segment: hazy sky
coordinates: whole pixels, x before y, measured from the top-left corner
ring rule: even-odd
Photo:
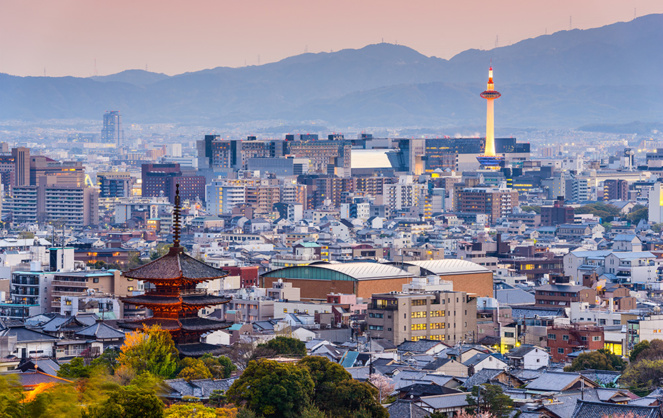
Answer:
[[[453,0],[109,0],[0,0],[0,72],[18,75],[79,76],[93,76],[96,67],[97,74],[104,75],[134,68],[173,74],[221,66],[238,66],[262,64],[305,52],[326,52],[347,48],[357,48],[382,41],[407,45],[425,54],[448,58],[468,48],[493,49],[498,36],[500,47],[528,38],[569,28],[571,15],[573,28],[589,28],[632,19],[636,10],[638,16],[663,12],[662,0]]]

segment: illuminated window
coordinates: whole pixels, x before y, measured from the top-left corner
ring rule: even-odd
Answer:
[[[426,330],[427,328],[427,324],[413,324],[411,329],[414,331],[421,330]]]
[[[426,318],[427,316],[427,312],[423,311],[419,311],[421,312],[413,312],[411,316],[413,318]]]
[[[134,289],[134,287],[132,286],[128,286],[127,290],[129,291],[133,291]]]
[[[441,310],[434,310],[436,311],[431,311],[431,317],[444,317],[445,315],[445,311]]]

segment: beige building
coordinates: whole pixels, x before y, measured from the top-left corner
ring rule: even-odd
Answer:
[[[50,297],[50,308],[47,312],[53,312],[60,313],[63,306],[71,305],[74,301],[73,297],[78,298],[89,297],[93,296],[98,298],[107,297],[114,299],[132,295],[134,291],[138,291],[138,284],[135,280],[125,277],[120,270],[110,269],[112,270],[80,271],[72,272],[54,273],[53,278],[50,284],[51,288]]]
[[[458,342],[476,342],[477,315],[476,298],[464,292],[440,291],[423,293],[401,293],[397,292],[374,294],[368,308],[368,331],[372,338],[385,338],[397,345],[406,340],[413,341],[423,339],[443,341],[452,345]]]

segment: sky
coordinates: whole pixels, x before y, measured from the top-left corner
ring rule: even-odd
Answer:
[[[663,13],[663,0],[653,0],[435,0],[111,0],[0,0],[0,72],[23,76],[87,76],[112,74],[128,69],[145,69],[170,75],[222,66],[236,67],[263,64],[306,52],[327,52],[350,48],[357,48],[384,41],[408,46],[426,55],[448,58],[469,48],[487,49],[562,30],[593,28],[653,13]]]

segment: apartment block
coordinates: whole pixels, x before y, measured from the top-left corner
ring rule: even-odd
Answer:
[[[452,345],[458,342],[464,342],[473,343],[477,341],[477,305],[476,298],[464,292],[440,291],[423,293],[401,293],[397,292],[377,294],[373,294],[371,302],[368,306],[367,331],[372,338],[385,338],[397,345],[406,340],[413,341],[423,339],[443,341]]]

